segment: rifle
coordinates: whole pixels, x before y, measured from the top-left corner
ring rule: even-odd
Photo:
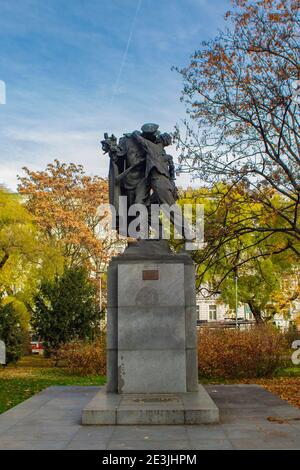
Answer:
[[[121,173],[116,177],[116,182],[120,182],[120,180],[121,180],[129,173],[134,169],[138,167],[140,164],[141,166],[141,162],[139,162],[131,166],[127,169]]]

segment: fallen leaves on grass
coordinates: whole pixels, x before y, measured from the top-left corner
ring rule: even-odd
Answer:
[[[273,378],[262,379],[248,380],[241,380],[240,383],[255,383],[263,386],[267,390],[274,394],[278,395],[282,399],[287,401],[291,404],[299,408],[300,408],[300,377],[296,377],[292,378],[288,377],[275,377]]]
[[[10,365],[1,371],[0,376],[0,414],[5,411],[25,400],[49,386],[56,385],[101,385],[105,382],[105,378],[99,375],[83,377],[82,376],[70,375],[69,371],[62,368],[54,368],[51,360],[46,358],[29,356],[21,359],[16,365]]]

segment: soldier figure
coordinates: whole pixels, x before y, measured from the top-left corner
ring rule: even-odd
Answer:
[[[177,189],[174,182],[175,176],[175,170],[172,156],[165,152],[164,147],[171,144],[171,136],[167,133],[157,136],[156,133],[158,126],[153,124],[145,124],[142,128],[142,134],[135,132],[131,135],[138,142],[145,153],[146,157],[146,163],[145,176],[139,187],[139,198],[144,197],[143,203],[147,204],[150,197],[150,191],[153,191],[153,195],[152,200],[160,204],[167,204],[171,206],[176,203],[177,195]]]
[[[133,204],[142,204],[146,206],[150,217],[150,203],[166,204],[171,207],[176,203],[177,195],[177,189],[174,182],[175,176],[175,171],[172,156],[167,154],[165,150],[166,146],[170,145],[172,140],[170,135],[166,133],[162,134],[159,133],[157,124],[148,123],[143,125],[141,129],[142,132],[136,131],[130,134],[124,134],[117,144],[117,139],[113,135],[109,138],[107,134],[103,135],[106,139],[102,141],[102,147],[105,153],[109,153],[110,159],[109,185],[110,195],[110,204],[114,205],[117,215],[119,214],[118,199],[121,194],[127,196],[127,209]],[[175,217],[171,213],[172,221],[176,227],[176,215],[181,219],[181,212],[179,208],[175,212]],[[117,230],[119,226],[119,222],[117,219]]]

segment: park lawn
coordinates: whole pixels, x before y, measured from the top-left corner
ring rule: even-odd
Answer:
[[[56,385],[81,385],[85,386],[94,385],[103,385],[107,379],[103,376],[89,376],[85,377],[71,374],[66,370],[62,368],[54,367],[53,362],[49,359],[37,356],[28,356],[21,359],[17,365],[11,365],[4,369],[0,369],[0,414],[13,407],[49,386]],[[200,382],[205,384],[210,383],[220,384],[249,383],[253,383],[260,384],[269,391],[279,396],[293,405],[300,407],[300,366],[296,366],[278,370],[275,377],[255,379],[234,379],[230,380],[206,378],[200,376]]]
[[[50,386],[63,385],[80,385],[84,386],[99,385],[103,385],[107,379],[103,376],[90,376],[84,377],[71,374],[66,370],[62,368],[54,367],[52,361],[43,357],[37,356],[26,356],[19,361],[16,365],[10,365],[6,368],[0,369],[0,414],[12,407],[29,398],[33,395]]]

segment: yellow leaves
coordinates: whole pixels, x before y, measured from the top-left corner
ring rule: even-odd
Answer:
[[[28,329],[29,327],[30,318],[30,314],[25,305],[23,302],[17,299],[12,296],[7,296],[3,298],[2,304],[4,305],[12,303],[14,310],[18,315],[20,322],[24,329]]]

